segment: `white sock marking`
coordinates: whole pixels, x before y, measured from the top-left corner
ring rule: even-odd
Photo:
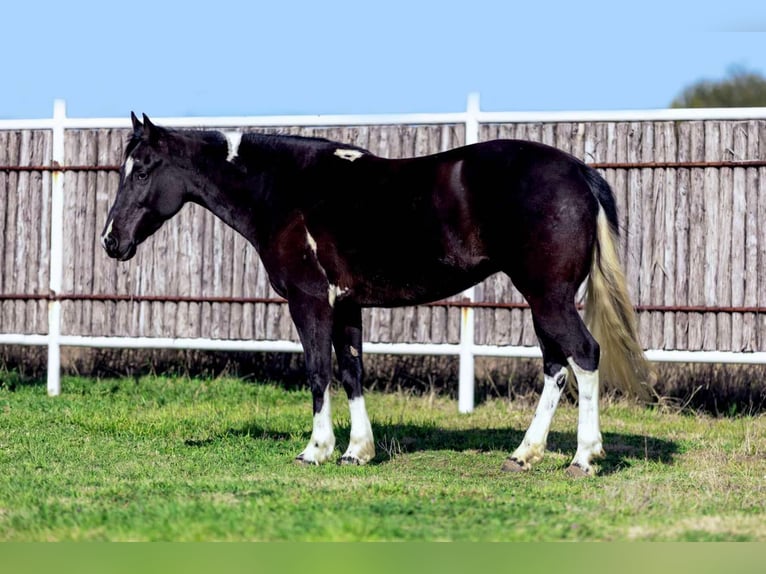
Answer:
[[[334,155],[342,159],[352,162],[364,155],[362,151],[350,149],[339,148],[335,150]]]
[[[317,464],[317,465],[325,462],[331,457],[334,450],[335,442],[335,438],[332,427],[329,385],[324,394],[324,398],[322,407],[320,411],[314,415],[312,434],[309,442],[307,446],[299,456],[306,462]]]
[[[375,455],[375,451],[374,440],[370,422],[366,409],[364,397],[361,396],[349,401],[350,420],[351,420],[350,440],[348,448],[342,458],[352,459],[359,464],[364,464],[370,461]]]
[[[586,472],[591,472],[591,459],[603,456],[602,437],[600,430],[598,403],[599,399],[599,380],[598,371],[588,371],[581,368],[569,357],[568,362],[577,380],[579,401],[578,420],[578,448],[572,463]]]
[[[521,444],[511,456],[520,462],[526,463],[524,468],[528,468],[531,464],[539,461],[542,457],[546,446],[548,433],[562,392],[562,386],[558,385],[562,377],[566,377],[566,369],[563,368],[553,376],[544,375],[544,387],[537,406],[535,414]]]
[[[231,162],[237,157],[240,144],[241,144],[242,133],[233,131],[222,132],[227,141],[227,147],[228,151],[226,161]]]

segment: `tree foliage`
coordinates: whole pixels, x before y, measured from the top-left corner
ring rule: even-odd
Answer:
[[[757,73],[737,68],[730,71],[725,78],[718,80],[701,80],[687,87],[670,105],[674,108],[729,107],[766,107],[766,78]]]

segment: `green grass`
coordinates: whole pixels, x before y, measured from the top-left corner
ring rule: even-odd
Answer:
[[[0,541],[94,540],[302,540],[315,541],[384,540],[545,541],[556,540],[766,540],[766,416],[721,418],[643,408],[613,401],[602,407],[602,427],[607,453],[596,479],[571,480],[563,473],[575,450],[577,411],[570,405],[561,405],[555,419],[545,460],[534,471],[518,476],[500,472],[501,463],[520,440],[532,415],[533,405],[494,400],[481,404],[472,415],[458,415],[455,402],[444,398],[372,393],[367,398],[379,455],[366,467],[300,467],[291,462],[307,441],[311,429],[310,393],[230,379],[198,380],[153,377],[120,380],[64,379],[62,397],[49,398],[42,387],[17,384],[0,374]],[[345,449],[349,426],[344,394],[332,396],[338,449]]]

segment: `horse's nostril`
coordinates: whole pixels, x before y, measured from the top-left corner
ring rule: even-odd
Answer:
[[[103,244],[105,249],[109,252],[111,252],[115,250],[118,244],[117,239],[112,235],[108,235],[103,238]]]

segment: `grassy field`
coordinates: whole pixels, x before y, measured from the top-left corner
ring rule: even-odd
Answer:
[[[0,541],[96,540],[282,540],[307,541],[391,540],[424,541],[693,540],[766,541],[766,416],[713,417],[613,402],[602,406],[602,425],[607,453],[596,479],[574,480],[563,473],[575,449],[576,408],[562,404],[554,420],[546,460],[532,472],[518,476],[499,471],[504,458],[517,445],[531,417],[534,406],[497,399],[482,403],[471,415],[459,415],[454,401],[432,396],[370,393],[367,402],[378,446],[378,457],[367,467],[300,467],[291,461],[307,442],[311,424],[309,393],[232,379],[196,380],[154,377],[116,380],[65,378],[62,397],[48,398],[43,386],[15,384],[11,373],[0,374]],[[349,426],[344,394],[334,395],[334,419],[339,449],[345,449]]]

